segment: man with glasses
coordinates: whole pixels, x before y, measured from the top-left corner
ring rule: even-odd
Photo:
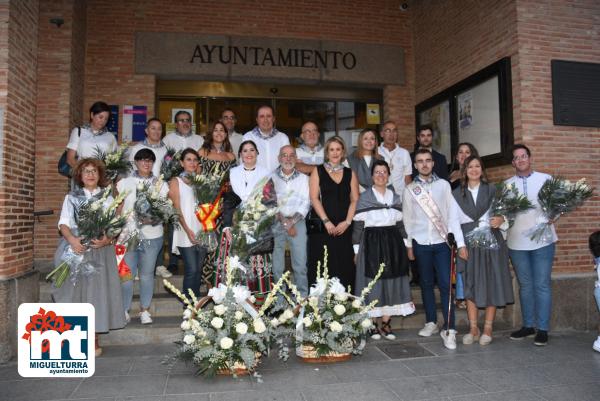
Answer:
[[[458,206],[452,195],[450,184],[433,173],[434,163],[432,153],[427,149],[418,149],[415,153],[415,164],[418,174],[411,183],[406,186],[403,196],[403,217],[407,234],[407,252],[410,260],[416,260],[420,276],[420,283],[426,315],[426,324],[419,332],[419,336],[428,337],[438,332],[436,302],[434,292],[434,287],[436,280],[439,288],[444,325],[440,333],[445,347],[449,349],[456,349],[456,339],[454,303],[449,301],[451,288],[450,277],[451,250],[447,243],[449,233],[453,233],[458,249],[458,256],[467,260],[467,253],[460,224]]]
[[[429,125],[421,125],[418,130],[416,137],[417,143],[415,147],[415,151],[419,149],[426,149],[430,151],[432,155],[434,163],[434,167],[433,171],[438,177],[448,181],[449,179],[448,168],[448,164],[445,156],[433,149],[433,128]],[[418,174],[418,170],[413,167],[412,176],[414,179]],[[412,152],[411,157],[414,163],[414,158],[415,152]]]
[[[410,155],[408,151],[397,144],[398,130],[396,124],[392,121],[385,121],[379,135],[384,139],[378,149],[379,154],[383,157],[388,164],[391,170],[390,181],[395,191],[398,195],[402,196],[405,186],[412,181],[412,163]]]
[[[296,150],[290,145],[285,145],[280,150],[278,159],[281,164],[272,175],[278,202],[279,210],[274,228],[273,270],[274,280],[279,280],[283,274],[285,266],[285,251],[286,243],[289,243],[295,285],[303,296],[308,296],[307,265],[307,236],[305,218],[310,207],[309,192],[309,181],[308,176],[302,174],[295,168],[297,159]]]
[[[192,121],[190,113],[181,109],[175,114],[174,121],[176,125],[176,131],[167,135],[166,135],[162,142],[169,148],[175,149],[177,151],[181,151],[187,148],[191,148],[197,151],[202,145],[204,141],[200,135],[194,134],[192,132]]]
[[[320,145],[319,140],[320,134],[317,126],[313,121],[308,121],[302,125],[300,138],[302,139],[302,143],[296,151],[298,159],[296,165],[296,169],[306,174],[311,174],[316,166],[324,163],[324,153],[323,146]]]
[[[535,335],[534,344],[538,346],[545,346],[548,341],[548,333],[551,314],[551,274],[557,236],[553,225],[551,226],[552,236],[547,242],[541,241],[532,241],[526,232],[533,227],[543,219],[542,211],[538,203],[538,193],[542,186],[552,176],[532,170],[531,163],[532,159],[530,149],[522,144],[514,144],[512,151],[512,165],[515,169],[516,174],[505,182],[510,185],[515,185],[520,194],[526,195],[535,208],[517,215],[513,224],[507,231],[507,243],[510,259],[518,278],[522,320],[522,328],[512,333],[509,337],[514,340],[519,340]]]
[[[221,116],[221,121],[225,126],[228,132],[228,138],[232,148],[232,151],[237,159],[238,155],[239,148],[243,140],[243,135],[235,131],[235,125],[237,121],[236,115],[232,109],[227,108],[222,111]]]
[[[243,141],[251,140],[256,144],[258,152],[257,164],[265,168],[271,173],[279,166],[278,156],[280,149],[284,146],[290,144],[288,136],[284,133],[277,130],[274,126],[275,120],[273,108],[269,105],[262,105],[257,109],[256,118],[257,126],[252,130],[246,133],[243,137]]]

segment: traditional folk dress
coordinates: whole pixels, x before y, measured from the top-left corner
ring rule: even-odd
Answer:
[[[480,308],[491,306],[504,306],[515,302],[512,287],[512,282],[508,262],[508,249],[505,241],[499,229],[491,229],[499,245],[499,249],[491,249],[468,246],[468,261],[458,258],[457,268],[463,275],[465,299],[470,299]],[[464,235],[476,228],[480,222],[486,222],[490,217],[488,211],[495,194],[495,187],[483,182],[474,189],[459,187],[453,191],[453,196],[464,213],[474,221],[461,225]]]
[[[406,235],[402,221],[401,198],[390,189],[386,189],[385,195],[380,193],[372,187],[361,194],[357,206],[357,211],[354,218],[353,233],[353,243],[357,254],[355,295],[359,296],[361,292],[377,274],[380,263],[385,263],[385,268],[382,275],[364,301],[368,304],[374,300],[380,301],[370,313],[370,317],[393,316],[405,316],[414,313],[415,308],[411,300],[410,279],[408,275],[409,269],[409,263],[406,248],[404,243]]]

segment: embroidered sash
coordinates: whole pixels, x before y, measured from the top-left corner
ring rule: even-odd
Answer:
[[[424,189],[421,185],[414,183],[410,186],[410,193],[422,209],[443,239],[447,241],[448,229],[446,224],[443,220],[441,212],[438,206],[435,202],[430,193]]]

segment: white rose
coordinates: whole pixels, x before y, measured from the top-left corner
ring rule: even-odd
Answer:
[[[318,305],[318,297],[310,297],[309,300],[309,305],[314,308],[316,308]]]
[[[303,325],[308,328],[309,327],[311,326],[313,322],[312,321],[309,317],[304,317],[303,320]]]
[[[339,304],[334,306],[334,311],[338,316],[342,316],[346,311],[346,309],[343,305]]]
[[[211,324],[214,328],[219,329],[223,326],[224,322],[223,319],[222,319],[218,317],[214,317],[211,321]]]
[[[243,317],[243,313],[240,311],[236,311],[235,314],[235,319],[237,320],[241,320]]]
[[[226,311],[227,308],[223,305],[221,304],[214,306],[214,310],[215,314],[219,315],[223,315]]]
[[[291,319],[294,317],[294,314],[292,310],[291,309],[287,309],[283,312],[283,316],[285,316],[286,320]]]
[[[137,190],[141,191],[142,189],[143,191],[144,186],[143,182],[139,182],[137,185]]]
[[[94,202],[90,207],[91,210],[94,211],[98,210],[100,207],[100,202]]]
[[[361,303],[360,299],[356,299],[352,302],[352,306],[357,309],[361,307],[362,305],[362,301]]]
[[[341,332],[342,330],[342,325],[336,321],[334,321],[330,323],[330,330],[333,332]]]
[[[195,340],[195,336],[191,334],[189,334],[184,336],[183,341],[184,343],[189,345],[193,344]]]
[[[260,334],[266,331],[266,327],[262,320],[258,319],[255,319],[253,323],[254,331],[259,334]]]
[[[183,318],[186,319],[190,319],[192,316],[192,311],[188,309],[186,309],[183,313]]]
[[[348,298],[348,294],[344,292],[345,293],[339,293],[335,295],[335,299],[338,301],[345,302]]]
[[[247,333],[248,329],[248,327],[246,323],[240,322],[235,325],[235,329],[238,334],[243,335]]]
[[[194,330],[195,335],[201,338],[206,336],[206,332],[201,328],[199,328]]]
[[[273,318],[270,322],[273,327],[277,327],[279,324],[279,322],[277,318]]]
[[[258,213],[254,213],[254,217],[253,215],[255,221],[259,221],[261,216],[261,214],[257,212]]]
[[[367,329],[371,327],[372,326],[372,322],[371,319],[366,318],[361,322],[361,326],[365,329]]]
[[[181,326],[180,326],[182,330],[187,331],[185,330],[190,330],[191,326],[190,322],[186,320],[181,323]]]
[[[230,349],[233,345],[233,341],[231,338],[227,337],[223,337],[220,341],[220,347],[225,350]]]
[[[279,316],[278,321],[280,323],[285,323],[288,319],[286,318],[284,313],[283,313]]]

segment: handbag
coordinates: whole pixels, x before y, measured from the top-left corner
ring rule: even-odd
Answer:
[[[58,164],[58,173],[63,176],[70,178],[72,174],[72,170],[71,166],[67,163],[67,151],[65,150],[59,159]],[[78,137],[80,137],[81,133],[81,127],[78,127]]]
[[[311,208],[305,219],[307,231],[307,234],[318,234],[326,232],[325,226],[323,222],[311,206]]]

